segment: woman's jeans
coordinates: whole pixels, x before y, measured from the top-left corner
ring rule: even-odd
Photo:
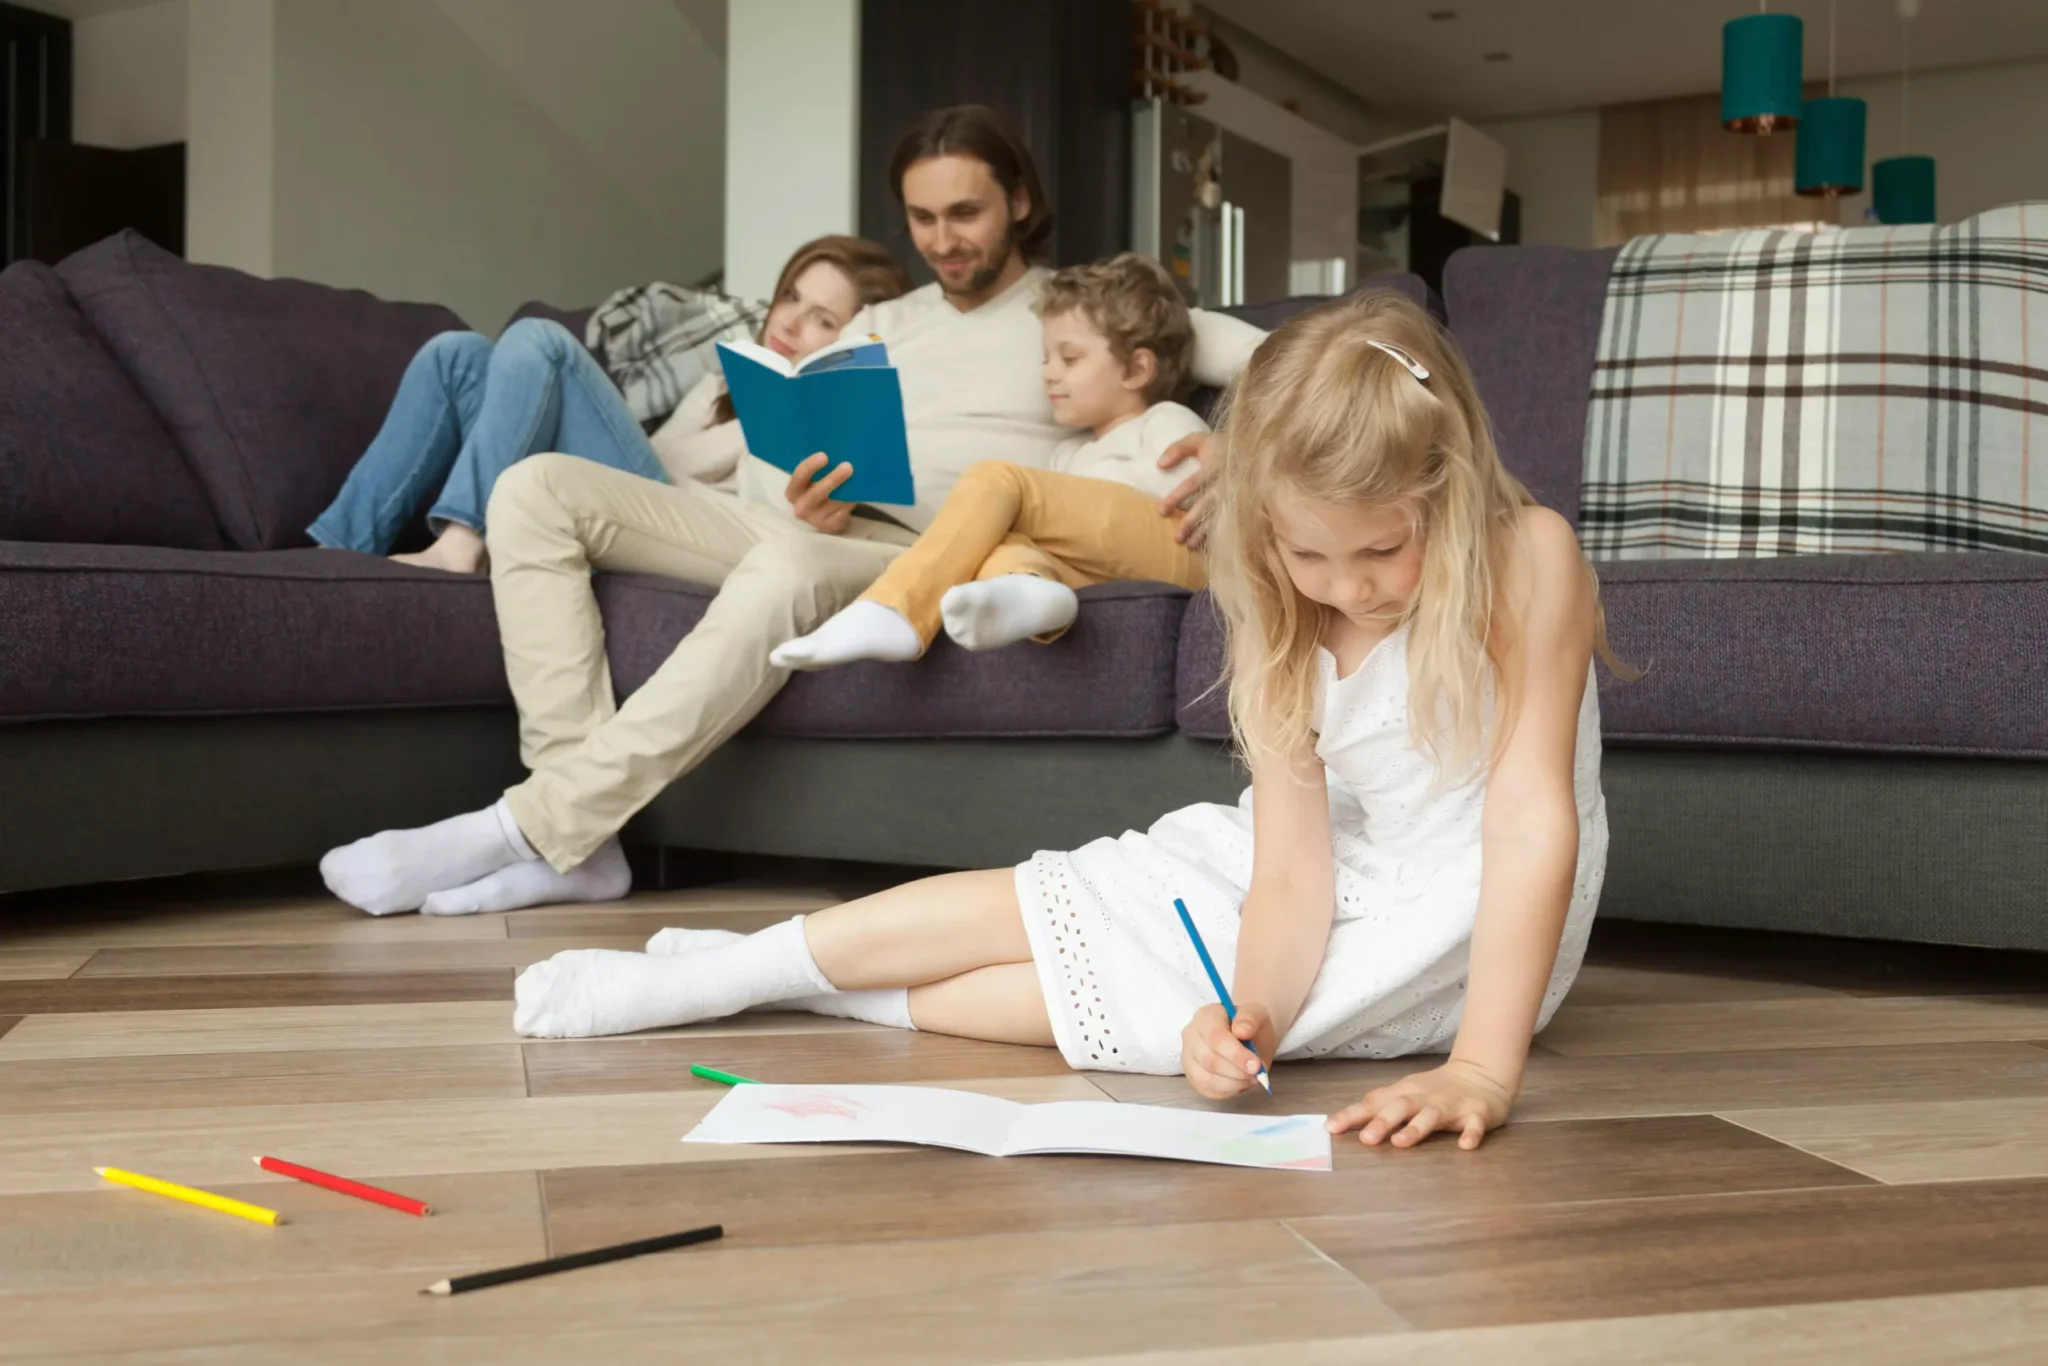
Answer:
[[[600,364],[568,330],[553,322],[527,318],[509,326],[495,345],[476,332],[444,333],[430,340],[410,362],[383,427],[354,468],[338,496],[308,530],[320,545],[387,555],[424,504],[434,531],[454,522],[483,533],[485,507],[498,476],[516,461],[540,452],[562,452],[667,483],[668,479],[645,435]]]

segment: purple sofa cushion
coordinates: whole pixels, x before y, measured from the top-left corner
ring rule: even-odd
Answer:
[[[1606,562],[1599,566],[1612,642],[1626,661],[1647,671],[1641,681],[1623,682],[1602,673],[1603,730],[1610,739],[2048,758],[2048,558],[1990,553]]]
[[[1211,595],[1206,590],[1189,601],[1181,629],[1177,654],[1175,695],[1176,723],[1185,732],[1201,739],[1224,740],[1231,738],[1226,688],[1220,684],[1223,672],[1224,623]]]
[[[2048,557],[1989,554],[1901,554],[1880,556],[1606,562],[1599,568],[1611,642],[1625,661],[1647,672],[1635,682],[1599,670],[1604,736],[1617,744],[1704,744],[2048,759]],[[1182,729],[1201,738],[1228,738],[1223,689],[1210,690],[1222,667],[1222,624],[1205,593],[1191,602],[1180,636],[1176,715]]]
[[[1158,584],[1120,583],[1084,590],[1081,618],[1064,639],[1048,647],[1027,643],[996,652],[970,654],[941,637],[923,661],[911,666],[873,663],[796,676],[750,727],[756,733],[809,738],[931,738],[967,736],[1144,736],[1172,729],[1175,644],[1187,595]],[[615,691],[623,698],[643,684],[702,616],[709,592],[671,580],[638,576],[607,576],[598,580]]]
[[[53,272],[41,263],[21,262],[0,273],[0,541],[119,543],[213,549],[223,544],[207,499],[149,404],[99,342]]]
[[[1446,265],[1444,290],[1450,325],[1468,361],[1493,424],[1503,461],[1540,501],[1577,525],[1588,401],[1609,272],[1618,249],[1485,246],[1458,251]]]
[[[9,648],[0,651],[0,722],[131,715],[200,715],[509,703],[488,580],[403,567],[380,558],[326,550],[210,553],[137,547],[0,544],[0,619],[9,623]]]
[[[57,271],[107,346],[152,403],[206,490],[229,545],[249,551],[310,545],[304,529],[325,508],[380,426],[406,364],[427,338],[463,325],[453,313],[439,306],[385,303],[365,293],[288,280],[267,281],[220,267],[192,266],[128,230],[71,256]]]

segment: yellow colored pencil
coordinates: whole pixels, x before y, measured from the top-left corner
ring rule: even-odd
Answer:
[[[276,1211],[202,1190],[189,1187],[113,1167],[95,1167],[95,1172],[103,1179],[205,1208],[268,1225],[276,1225],[285,1222]]]

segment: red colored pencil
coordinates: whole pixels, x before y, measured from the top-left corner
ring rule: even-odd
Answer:
[[[423,1202],[382,1189],[264,1155],[254,1160],[265,1170],[417,1216],[427,1216],[430,1212],[429,1206]]]

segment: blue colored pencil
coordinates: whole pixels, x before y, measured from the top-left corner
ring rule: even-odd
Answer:
[[[1173,904],[1228,1017],[1234,1022],[1236,1012],[1235,1005],[1183,901],[1177,897]],[[1273,1093],[1267,1070],[1262,1062],[1256,1078],[1268,1094]],[[1256,1058],[1259,1054],[1254,1044],[1246,1042],[1245,1046]]]

